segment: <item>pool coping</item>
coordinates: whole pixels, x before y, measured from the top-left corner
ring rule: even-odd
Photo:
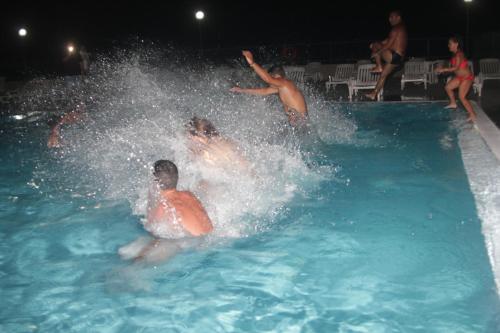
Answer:
[[[490,149],[500,162],[500,130],[486,114],[482,108],[474,101],[471,101],[472,104],[477,115],[475,126]]]

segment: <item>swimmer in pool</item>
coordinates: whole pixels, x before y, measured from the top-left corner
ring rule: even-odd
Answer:
[[[230,91],[238,93],[243,93],[253,95],[265,96],[277,93],[283,105],[285,113],[288,117],[289,122],[291,126],[300,126],[307,122],[308,112],[305,100],[303,95],[293,81],[287,79],[283,68],[279,66],[273,68],[268,72],[254,61],[252,53],[249,51],[242,51],[242,53],[248,63],[262,80],[270,85],[266,88],[250,88],[246,89],[238,87],[233,87]]]
[[[448,82],[445,88],[446,92],[450,100],[449,106],[444,107],[450,109],[456,109],[457,107],[456,99],[453,91],[458,88],[459,98],[469,115],[467,121],[473,122],[476,118],[476,115],[471,104],[467,98],[467,95],[474,82],[474,75],[470,68],[468,61],[463,52],[463,44],[462,39],[458,36],[452,36],[448,42],[448,46],[451,53],[453,53],[453,57],[450,62],[451,66],[446,68],[442,67],[436,69],[437,74],[454,72],[455,77]]]
[[[146,220],[144,228],[156,238],[151,241],[145,241],[143,237],[126,246],[120,248],[119,253],[124,259],[132,259],[136,261],[156,262],[164,260],[174,255],[190,243],[188,239],[208,235],[213,229],[212,222],[200,201],[190,191],[177,191],[178,170],[175,164],[167,160],[160,160],[154,163],[154,175],[159,187],[159,194],[156,199],[150,195]],[[173,239],[164,239],[168,235]]]
[[[85,110],[84,104],[78,103],[75,109],[61,116],[56,115],[51,117],[47,122],[50,128],[50,133],[49,138],[47,143],[47,147],[52,148],[56,148],[61,147],[61,127],[66,124],[71,124],[75,123],[79,121],[83,118]]]
[[[243,155],[239,147],[232,141],[220,135],[212,123],[205,119],[193,117],[186,126],[189,139],[189,148],[194,155],[201,158],[205,162],[210,165],[225,168],[236,168],[242,171],[250,171],[250,163]]]

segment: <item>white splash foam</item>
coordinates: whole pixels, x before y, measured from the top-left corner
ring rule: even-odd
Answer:
[[[61,155],[63,160],[84,175],[92,179],[98,189],[111,199],[128,199],[135,214],[145,215],[148,188],[151,178],[151,166],[157,159],[169,159],[176,163],[180,172],[179,188],[192,190],[200,197],[215,225],[215,235],[228,237],[237,237],[265,228],[294,197],[308,191],[323,179],[333,177],[335,167],[313,167],[309,161],[315,157],[303,150],[301,141],[286,132],[286,118],[275,96],[264,98],[230,93],[229,88],[236,84],[243,86],[257,86],[261,84],[249,69],[229,72],[228,68],[207,67],[203,70],[193,70],[188,66],[166,61],[159,68],[156,61],[163,55],[152,52],[138,55],[125,54],[112,58],[104,57],[97,62],[91,76],[80,88],[80,98],[86,100],[89,117],[85,123],[66,128],[64,135],[65,146]],[[188,148],[184,131],[184,126],[193,115],[211,120],[222,135],[234,140],[250,161],[257,177],[247,175],[222,168],[209,167],[193,160]],[[356,130],[354,122],[317,97],[308,96],[311,120],[322,140],[327,143],[348,142]],[[196,184],[203,179],[215,184],[209,195],[196,191]]]

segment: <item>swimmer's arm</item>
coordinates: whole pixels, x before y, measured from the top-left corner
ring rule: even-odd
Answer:
[[[251,66],[253,69],[262,80],[267,83],[275,86],[280,87],[284,84],[282,84],[282,80],[272,77],[267,71],[258,64],[254,62]]]
[[[276,87],[281,87],[283,84],[282,80],[272,77],[267,71],[254,61],[252,53],[249,51],[244,50],[242,53],[245,57],[248,63],[262,80],[271,85],[278,86]]]
[[[251,88],[247,89],[236,87],[235,87],[230,90],[232,92],[243,93],[251,95],[265,96],[278,93],[278,88],[271,87],[263,88]]]
[[[48,148],[59,147],[60,143],[60,127],[57,123],[51,130],[50,134],[47,144]]]
[[[163,218],[165,212],[162,205],[157,203],[155,207],[149,211],[148,210],[147,219],[147,224],[151,224],[155,223]]]

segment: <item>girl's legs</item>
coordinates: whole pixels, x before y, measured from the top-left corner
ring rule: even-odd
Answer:
[[[447,108],[455,108],[457,107],[456,98],[455,100],[454,90],[458,88],[460,85],[460,81],[456,78],[454,78],[448,82],[445,87],[446,92],[449,98],[450,102]]]
[[[476,117],[476,115],[471,104],[467,98],[467,95],[474,81],[470,80],[465,80],[460,83],[459,90],[459,98],[469,115],[468,120],[469,121],[475,121]]]

